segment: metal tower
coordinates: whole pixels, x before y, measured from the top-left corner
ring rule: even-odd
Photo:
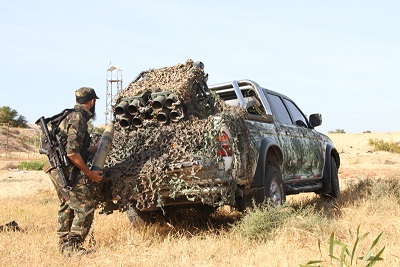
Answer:
[[[107,125],[114,119],[112,109],[115,104],[115,97],[121,92],[122,88],[122,70],[114,66],[112,66],[107,69],[107,74],[106,95],[106,99],[105,124]]]

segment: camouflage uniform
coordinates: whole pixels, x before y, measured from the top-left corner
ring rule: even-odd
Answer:
[[[60,239],[60,244],[70,241],[78,243],[82,243],[88,234],[94,217],[95,204],[92,193],[89,186],[89,180],[77,167],[73,166],[63,169],[65,177],[69,179],[68,183],[72,188],[67,194],[61,185],[59,175],[57,169],[52,169],[48,170],[51,179],[55,187],[60,203],[60,207],[58,211],[58,221],[59,225],[57,232]],[[88,155],[88,148],[90,144],[90,140],[87,123],[93,114],[90,111],[79,104],[76,104],[73,112],[68,115],[60,124],[60,131],[63,137],[66,152],[68,157],[79,152],[86,163]],[[76,94],[78,100],[78,90]]]

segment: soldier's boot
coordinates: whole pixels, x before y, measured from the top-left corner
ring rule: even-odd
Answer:
[[[82,255],[87,253],[86,249],[85,249],[81,246],[81,242],[76,240],[67,240],[69,241],[60,240],[59,245],[59,249],[61,253],[68,256],[81,255]]]

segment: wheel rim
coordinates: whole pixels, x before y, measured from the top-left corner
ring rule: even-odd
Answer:
[[[269,199],[272,205],[277,206],[281,205],[282,203],[282,191],[279,183],[277,183],[274,179],[271,183],[270,190],[270,197]]]

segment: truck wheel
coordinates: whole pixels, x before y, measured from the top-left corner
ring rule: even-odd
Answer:
[[[130,222],[133,227],[139,227],[148,224],[152,222],[152,212],[143,212],[139,210],[135,207],[135,204],[131,203],[133,204],[129,204],[126,212],[127,214],[127,216]]]
[[[248,208],[254,207],[254,204],[258,205],[268,203],[274,206],[279,206],[284,204],[286,200],[286,195],[283,184],[282,175],[279,169],[275,166],[267,165],[265,171],[265,175],[263,181],[263,186],[258,186],[257,190],[256,190],[250,194],[245,194],[240,200],[236,200],[235,207],[240,211],[244,211]]]
[[[265,201],[269,201],[272,205],[277,206],[283,205],[285,203],[286,199],[286,195],[283,184],[282,175],[279,169],[274,166],[266,166],[264,181],[264,199]]]
[[[334,158],[332,156],[331,158],[331,176],[330,174],[331,182],[331,192],[327,193],[326,196],[332,198],[337,198],[340,194],[340,189],[338,175],[338,170],[336,162]]]

